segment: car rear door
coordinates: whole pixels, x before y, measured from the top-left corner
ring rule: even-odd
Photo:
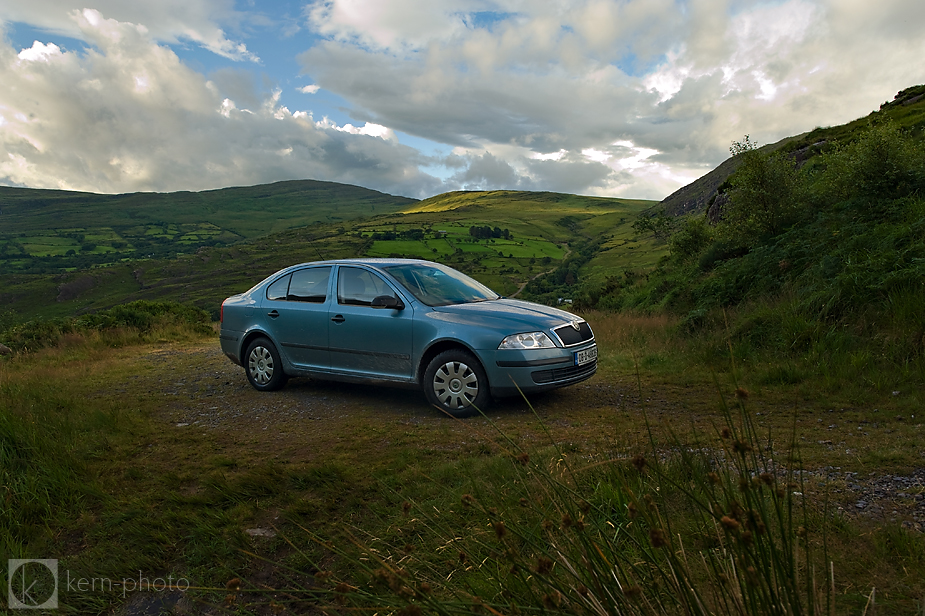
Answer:
[[[330,364],[328,348],[328,314],[331,292],[332,266],[320,266],[300,269],[282,277],[267,287],[267,293],[262,305],[266,328],[275,340],[281,345],[280,351],[296,368],[326,370]]]

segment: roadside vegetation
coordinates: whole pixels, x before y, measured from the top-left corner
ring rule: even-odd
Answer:
[[[755,373],[758,382],[794,384],[813,379],[826,391],[853,389],[859,400],[893,391],[921,390],[925,383],[925,245],[925,157],[920,143],[890,124],[870,126],[854,142],[830,146],[813,167],[800,169],[786,153],[763,155],[747,140],[733,145],[733,152],[742,159],[739,171],[731,177],[719,198],[727,201],[714,225],[703,214],[672,222],[667,243],[670,253],[646,276],[618,275],[587,296],[590,304],[608,310],[668,311],[681,319],[679,331],[708,357],[735,355],[741,368]]]

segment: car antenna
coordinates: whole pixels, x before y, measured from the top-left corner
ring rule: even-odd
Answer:
[[[307,237],[307,238],[309,242],[316,251],[323,262],[327,260],[323,255],[311,237]]]

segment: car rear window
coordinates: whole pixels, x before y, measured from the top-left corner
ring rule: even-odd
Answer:
[[[317,303],[323,303],[326,299],[331,270],[331,266],[326,267],[306,268],[286,275],[280,278],[267,287],[266,295],[268,300],[279,301],[295,301]]]

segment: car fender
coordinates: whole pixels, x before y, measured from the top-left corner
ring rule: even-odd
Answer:
[[[451,337],[442,337],[432,341],[421,352],[415,368],[414,380],[420,383],[424,373],[433,357],[446,350],[453,348],[460,348],[465,350],[475,356],[478,360],[484,364],[484,359],[478,351],[469,344],[457,338]]]
[[[251,327],[242,334],[238,352],[240,361],[240,365],[244,365],[245,360],[244,355],[250,342],[257,337],[264,337],[270,340],[277,350],[283,363],[283,369],[286,374],[291,375],[298,373],[295,367],[289,361],[285,354],[280,350],[282,345],[272,335],[262,328],[256,325]]]

